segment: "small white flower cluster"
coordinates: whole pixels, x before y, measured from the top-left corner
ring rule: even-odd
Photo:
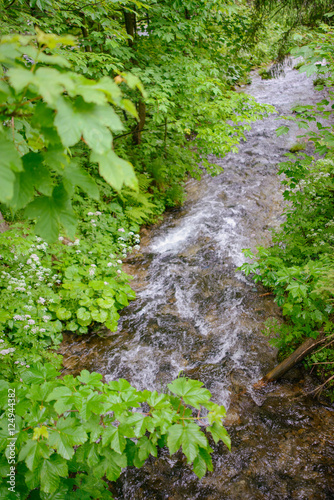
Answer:
[[[6,355],[15,351],[15,348],[6,348],[8,349],[4,349],[0,351],[1,356],[2,355]]]
[[[96,215],[97,216],[102,215],[102,212],[98,211],[94,212],[88,212],[87,214],[88,216],[92,216]]]
[[[18,365],[19,364],[22,366],[26,366],[26,368],[30,368],[30,365],[29,365],[24,362],[15,361],[14,364]]]

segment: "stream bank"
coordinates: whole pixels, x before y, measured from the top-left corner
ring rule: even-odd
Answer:
[[[122,311],[119,329],[115,334],[107,333],[104,338],[94,335],[84,338],[65,337],[62,348],[66,372],[75,374],[84,369],[102,373],[106,380],[125,378],[139,389],[162,389],[182,371],[185,376],[201,380],[213,395],[213,400],[229,409],[225,424],[232,438],[232,453],[220,446],[214,448],[214,471],[199,481],[179,455],[170,458],[162,449],[159,459],[151,458],[141,470],[127,469],[113,487],[116,499],[232,499],[334,499],[334,442],[331,431],[334,423],[334,408],[315,402],[308,394],[314,387],[314,381],[298,367],[279,382],[256,392],[251,386],[276,364],[277,353],[262,333],[264,320],[282,321],[281,313],[270,295],[264,295],[265,290],[234,270],[244,261],[241,249],[270,244],[270,228],[280,224],[283,201],[281,187],[277,174],[277,163],[295,142],[299,131],[293,126],[288,137],[276,137],[275,129],[286,122],[277,119],[279,115],[286,115],[295,104],[311,104],[320,99],[313,87],[312,80],[287,65],[284,73],[273,80],[261,80],[256,74],[246,91],[259,101],[274,105],[278,113],[254,124],[237,154],[211,160],[224,167],[224,173],[215,178],[204,174],[201,182],[192,180],[187,183],[188,200],[183,207],[167,214],[162,224],[152,228],[144,240],[140,255],[129,257],[125,270],[133,275],[137,299]]]

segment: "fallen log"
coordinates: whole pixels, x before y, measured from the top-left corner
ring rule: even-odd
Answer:
[[[300,361],[309,354],[320,344],[324,342],[323,333],[322,333],[315,339],[309,338],[300,346],[289,356],[278,365],[269,372],[260,380],[254,384],[253,388],[259,388],[264,386],[270,382],[277,380],[280,378],[288,371]]]

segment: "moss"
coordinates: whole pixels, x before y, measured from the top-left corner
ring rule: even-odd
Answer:
[[[258,72],[258,73],[261,77],[261,78],[265,80],[272,79],[272,75],[270,71],[266,68],[261,68]]]
[[[322,77],[316,77],[318,78],[314,79],[313,84],[316,88],[316,86],[321,86],[325,85],[325,79]]]
[[[293,68],[293,69],[298,70],[306,63],[303,61],[299,61],[301,62],[296,63]]]
[[[305,150],[305,144],[297,143],[293,145],[292,145],[290,149],[288,150],[292,153],[295,153],[299,151]]]

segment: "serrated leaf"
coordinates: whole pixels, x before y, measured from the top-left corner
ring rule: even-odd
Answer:
[[[60,477],[68,477],[68,467],[66,462],[63,458],[58,455],[54,454],[49,459],[45,459],[40,470],[40,478],[41,490],[46,493],[52,493],[56,491],[59,485],[60,481]]]
[[[90,385],[95,387],[102,388],[103,386],[102,382],[101,381],[103,377],[101,374],[95,372],[91,373],[87,370],[82,370],[79,376],[77,377],[79,381],[83,384]]]
[[[182,449],[188,460],[188,462],[192,462],[196,457],[198,453],[198,446],[204,448],[208,447],[208,442],[204,434],[200,430],[198,426],[192,422],[188,422],[184,424],[186,425],[176,424],[173,425],[169,428],[168,433],[167,443],[171,454],[176,453],[182,444]]]
[[[94,467],[93,474],[95,477],[102,478],[105,474],[109,481],[115,481],[120,475],[121,469],[127,465],[127,458],[125,454],[121,455],[112,450],[104,448],[99,452],[106,458],[101,458],[98,464]]]
[[[0,135],[0,201],[5,203],[12,199],[14,194],[14,190],[15,176],[14,172],[22,171],[22,162],[18,152],[15,147],[13,142],[8,141],[7,139]]]
[[[285,126],[281,126],[276,129],[276,134],[278,138],[280,136],[286,134],[289,132],[289,127]]]
[[[43,458],[48,458],[52,452],[52,451],[47,445],[44,441],[37,441],[29,440],[21,449],[18,458],[19,462],[24,460],[28,468],[32,471],[37,468],[38,464],[40,463]]]
[[[199,452],[193,463],[193,469],[195,473],[199,478],[200,479],[205,475],[207,468],[210,472],[211,471],[213,470],[212,460],[210,454],[205,449],[201,448],[199,448]]]
[[[155,457],[157,457],[157,448],[147,436],[143,436],[137,443],[138,447],[138,455],[140,460],[142,461],[146,460],[149,456],[150,454],[154,456]]]
[[[212,426],[207,429],[212,435],[213,438],[216,444],[220,440],[222,440],[229,450],[231,449],[231,440],[226,430],[222,425],[215,422]]]
[[[63,179],[64,187],[71,196],[74,192],[75,186],[78,186],[85,192],[94,199],[99,200],[99,191],[97,186],[94,180],[88,173],[72,162],[65,170],[63,175]]]
[[[168,388],[175,394],[183,398],[184,403],[191,405],[198,409],[199,409],[201,405],[207,403],[211,397],[211,393],[207,389],[203,388],[203,384],[201,382],[183,377],[180,377],[168,385]]]
[[[58,420],[55,430],[49,430],[49,441],[50,446],[56,449],[59,455],[68,460],[72,458],[74,454],[73,446],[82,444],[86,441],[88,437],[80,422],[74,418],[63,418],[63,417]]]
[[[108,426],[104,431],[102,435],[102,442],[103,446],[109,446],[118,453],[120,453],[120,454],[124,451],[126,444],[126,440],[125,438],[120,431],[118,427]]]
[[[91,161],[99,164],[99,168],[100,174],[116,191],[120,191],[123,185],[126,185],[134,189],[138,190],[138,181],[135,175],[132,165],[128,161],[119,158],[111,149],[103,154],[101,154],[94,152],[91,155]]]
[[[100,108],[105,108],[95,104],[85,103],[81,98],[77,98],[74,103],[61,97],[57,103],[57,114],[54,122],[64,146],[68,147],[73,146],[79,141],[82,136],[92,150],[99,154],[103,154],[111,149],[112,141],[112,135],[108,129],[99,118],[101,112]]]

